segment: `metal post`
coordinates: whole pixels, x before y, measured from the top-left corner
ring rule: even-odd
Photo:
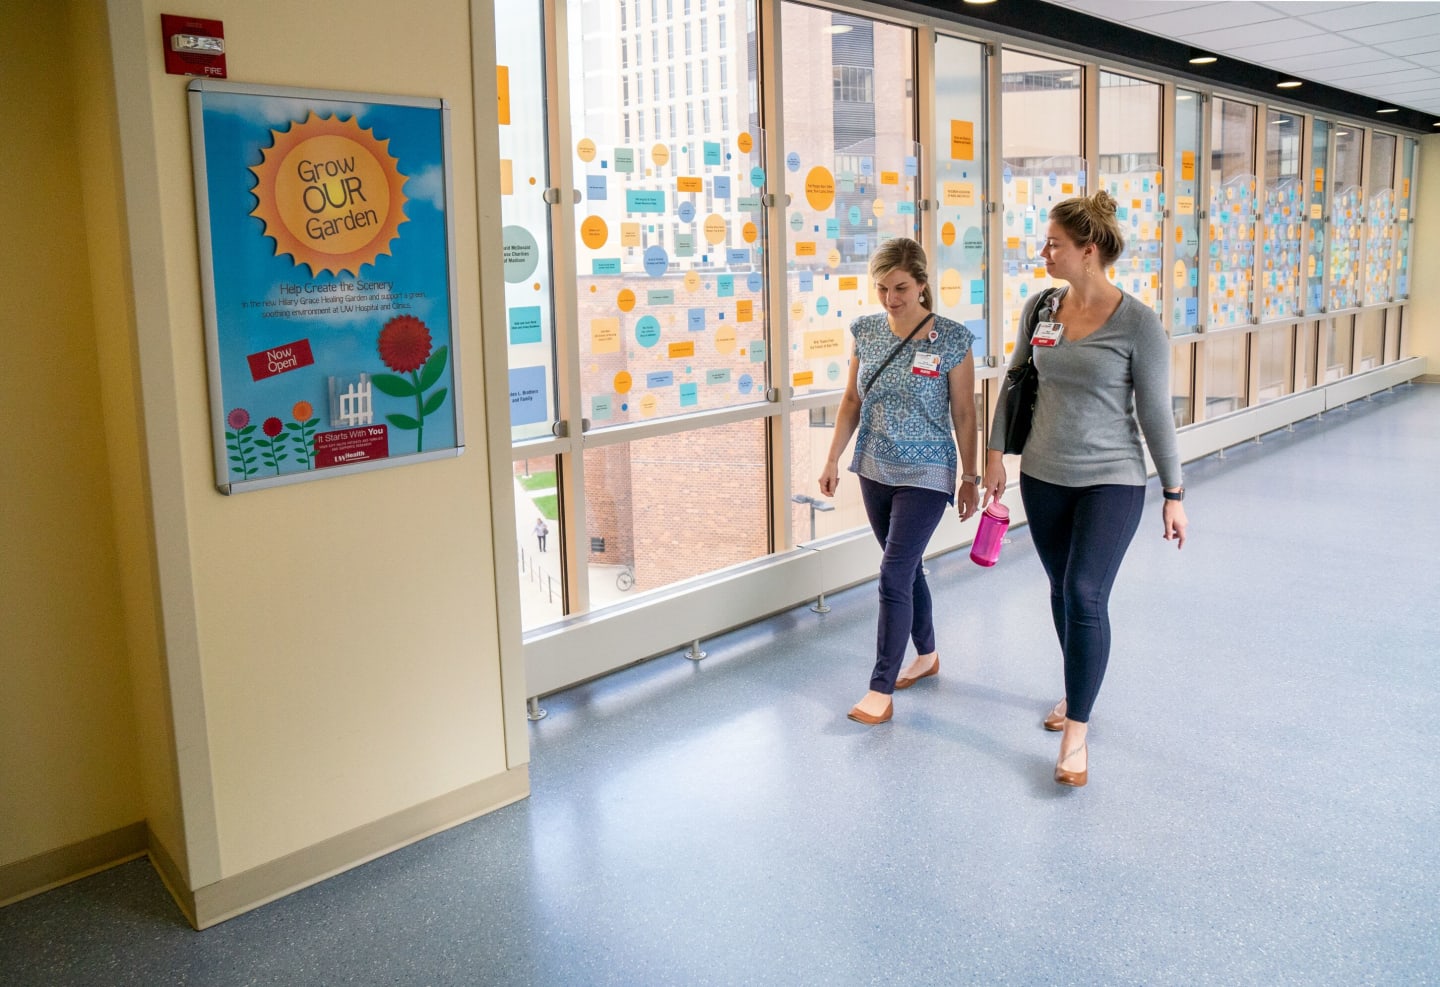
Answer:
[[[685,652],[684,657],[693,661],[698,661],[707,657],[707,653],[701,648],[701,642],[697,637],[692,644],[691,649]]]
[[[548,711],[539,706],[538,697],[531,697],[527,699],[527,719],[531,721],[538,721],[544,718],[548,715]]]
[[[832,610],[825,602],[825,596],[822,590],[818,596],[817,601],[810,608],[813,612],[821,614],[827,613]]]

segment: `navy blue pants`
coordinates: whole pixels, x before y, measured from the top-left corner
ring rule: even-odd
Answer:
[[[1145,486],[1109,484],[1069,488],[1044,482],[1021,473],[1020,488],[1032,539],[1049,579],[1052,616],[1063,654],[1068,719],[1087,723],[1106,670],[1111,644],[1108,600],[1121,563],[1138,528],[1143,510]]]
[[[913,640],[919,655],[936,650],[931,595],[922,570],[923,553],[951,500],[946,493],[915,487],[895,487],[861,477],[860,486],[871,527],[884,550],[879,575],[879,612],[876,653],[877,657],[869,689],[891,695],[906,652],[907,641]]]

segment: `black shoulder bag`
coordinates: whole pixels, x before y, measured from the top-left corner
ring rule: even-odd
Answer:
[[[905,339],[898,343],[890,352],[874,373],[870,375],[869,381],[865,385],[861,394],[862,399],[874,384],[880,375],[901,349],[927,324],[935,318],[934,313],[930,313],[926,318],[921,320]]]
[[[1008,388],[1006,392],[1006,429],[1004,439],[1004,453],[1009,454],[1021,453],[1032,427],[1035,403],[1038,395],[1039,376],[1034,363],[1033,350],[1025,362],[1007,371]],[[1026,340],[1032,339],[1042,308],[1050,304],[1056,289],[1051,287],[1037,302],[1026,330]]]

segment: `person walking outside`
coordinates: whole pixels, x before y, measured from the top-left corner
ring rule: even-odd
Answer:
[[[893,718],[893,693],[940,671],[932,617],[932,599],[922,568],[923,552],[949,504],[957,503],[961,521],[975,515],[979,499],[972,335],[963,325],[935,314],[924,249],[912,239],[896,238],[884,241],[871,258],[868,271],[884,313],[856,318],[850,329],[854,342],[847,383],[838,411],[832,443],[819,482],[822,494],[833,497],[838,487],[839,459],[854,435],[856,448],[849,469],[857,474],[870,526],[884,550],[880,568],[876,658],[867,693],[847,714],[857,722],[877,725]],[[908,641],[915,643],[916,659],[902,671]],[[957,437],[960,474],[957,488]]]
[[[1153,309],[1107,280],[1104,273],[1125,250],[1114,199],[1104,191],[1066,200],[1053,207],[1041,252],[1048,275],[1067,284],[1047,297],[1038,294],[1025,306],[1011,364],[1016,368],[1032,357],[1040,378],[1031,431],[1021,454],[1019,486],[1033,541],[1049,580],[1051,613],[1063,656],[1065,696],[1042,719],[1046,729],[1063,733],[1053,779],[1060,784],[1079,788],[1088,782],[1088,724],[1109,659],[1112,635],[1107,603],[1121,562],[1137,530],[1143,510],[1147,476],[1141,432],[1158,471],[1163,491],[1162,536],[1183,548],[1187,526],[1181,468],[1171,407],[1171,345]],[[1008,377],[1002,388],[987,445],[983,506],[1004,493],[1007,482],[1003,453],[1007,425]]]
[[[547,551],[546,544],[549,529],[543,517],[538,517],[534,529],[534,533],[537,539],[538,546],[538,550],[543,553]]]

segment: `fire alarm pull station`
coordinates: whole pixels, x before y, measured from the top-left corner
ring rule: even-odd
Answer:
[[[222,79],[227,77],[223,21],[167,14],[161,14],[166,73]]]

